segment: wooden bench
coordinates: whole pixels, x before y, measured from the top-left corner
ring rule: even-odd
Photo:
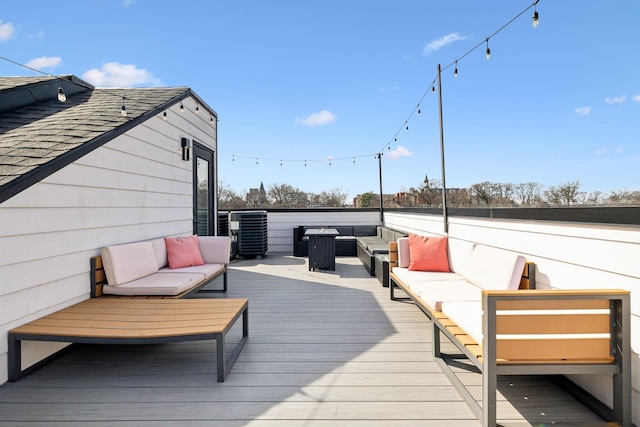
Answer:
[[[23,340],[36,341],[48,341],[93,344],[153,344],[201,340],[216,340],[217,381],[223,382],[248,338],[248,299],[142,299],[120,298],[92,298],[10,330],[8,336],[8,381],[16,381],[51,360],[54,355],[24,370],[21,366],[22,353],[21,346]],[[227,334],[239,318],[242,318],[242,336],[227,359],[226,355]]]
[[[614,420],[623,426],[631,426],[631,358],[630,335],[630,292],[623,290],[610,289],[596,290],[542,290],[528,289],[534,273],[533,264],[526,263],[519,290],[483,290],[481,306],[473,302],[445,303],[440,311],[426,305],[419,296],[410,291],[395,274],[390,274],[391,300],[408,299],[394,297],[394,287],[400,287],[433,322],[433,353],[440,366],[484,426],[496,426],[496,389],[498,375],[539,375],[608,374],[613,376],[613,411],[603,410],[600,415]],[[482,405],[481,407],[450,367],[452,361],[465,356],[482,375]],[[470,334],[468,329],[456,323],[447,312],[448,304],[456,304],[459,313],[469,313],[474,309],[478,309],[477,324],[479,334]],[[463,355],[444,354],[441,347],[441,335],[446,336]],[[397,263],[397,247],[393,243],[390,248],[391,269]]]

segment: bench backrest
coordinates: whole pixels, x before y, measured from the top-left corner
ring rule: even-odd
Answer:
[[[622,304],[628,297],[628,291],[608,290],[587,290],[573,291],[551,290],[535,290],[531,291],[519,291],[517,299],[508,294],[494,291],[485,291],[483,300],[485,316],[495,316],[491,320],[483,322],[485,339],[483,345],[493,345],[486,340],[487,331],[495,327],[495,332],[488,335],[495,337],[495,356],[498,364],[519,363],[594,363],[609,364],[614,362],[615,355],[612,349],[616,348],[619,333],[617,329],[625,315],[623,311],[628,310],[628,303]],[[495,309],[485,306],[489,304],[495,304]]]

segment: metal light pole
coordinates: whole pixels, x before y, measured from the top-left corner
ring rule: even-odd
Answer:
[[[442,206],[443,210],[444,230],[445,234],[448,234],[448,218],[446,198],[445,164],[444,143],[443,118],[442,100],[441,77],[441,67],[438,63],[437,69],[438,83],[439,105],[440,138],[441,163],[442,179]]]
[[[377,158],[378,158],[379,168],[379,180],[380,202],[380,220],[383,225],[384,225],[384,218],[383,201],[383,197],[382,176],[382,168],[381,161],[383,153],[378,153]]]

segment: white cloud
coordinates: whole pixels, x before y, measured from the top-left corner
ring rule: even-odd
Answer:
[[[432,52],[440,49],[456,41],[460,41],[465,40],[469,37],[463,36],[456,32],[455,33],[451,33],[430,42],[426,45],[423,51],[423,55],[427,55]]]
[[[399,146],[399,147],[394,150],[393,150],[387,154],[387,157],[391,159],[397,159],[403,157],[409,157],[413,155],[411,151],[406,148],[402,146]]]
[[[591,112],[591,107],[587,107],[579,107],[574,109],[574,114],[576,114],[578,116],[588,116]]]
[[[145,86],[158,86],[162,83],[159,78],[154,77],[152,73],[144,69],[137,68],[135,65],[127,64],[122,64],[115,62],[104,63],[100,69],[91,69],[84,73],[82,77],[91,84],[98,87],[122,87]]]
[[[595,154],[597,155],[601,155],[606,154],[608,150],[605,148],[601,149],[596,150]]]
[[[640,94],[632,96],[632,100],[635,102],[640,102]]]
[[[626,99],[626,95],[621,96],[612,98],[605,98],[605,102],[609,104],[616,104],[623,103]]]
[[[37,32],[29,35],[26,37],[29,39],[41,39],[43,38],[45,33],[43,32],[45,31],[41,30]]]
[[[10,23],[4,23],[0,20],[0,42],[8,40],[16,36],[14,24]]]
[[[25,64],[29,67],[34,68],[40,70],[47,68],[54,68],[62,64],[62,59],[59,57],[52,57],[42,56],[44,57],[35,58],[30,60]]]
[[[314,127],[321,126],[335,122],[337,118],[335,114],[327,110],[323,110],[321,111],[310,115],[305,118],[296,118],[295,123],[303,125],[309,127]]]

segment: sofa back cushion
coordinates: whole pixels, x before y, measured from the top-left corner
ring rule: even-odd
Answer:
[[[451,271],[455,272],[463,276],[466,276],[466,272],[470,269],[471,261],[471,255],[476,244],[471,242],[466,241],[453,238],[450,238],[448,242],[449,263]]]
[[[471,257],[469,269],[465,269],[464,277],[471,282],[484,289],[491,290],[518,290],[526,259],[522,256],[512,252],[479,244],[474,247]]]
[[[375,225],[359,225],[357,226],[353,226],[353,235],[357,237],[364,236],[375,236],[377,232],[377,229]]]
[[[231,239],[227,236],[200,236],[198,237],[200,252],[205,263],[210,264],[221,264],[228,265],[230,261]]]
[[[101,250],[102,261],[109,285],[116,286],[141,278],[156,272],[158,268],[155,252],[152,243],[148,241],[106,247]]]
[[[409,237],[404,237],[397,239],[398,257],[398,267],[404,268],[408,268],[410,264]]]
[[[155,252],[158,269],[164,268],[168,266],[168,257],[164,238],[158,238],[150,241],[152,244]]]

